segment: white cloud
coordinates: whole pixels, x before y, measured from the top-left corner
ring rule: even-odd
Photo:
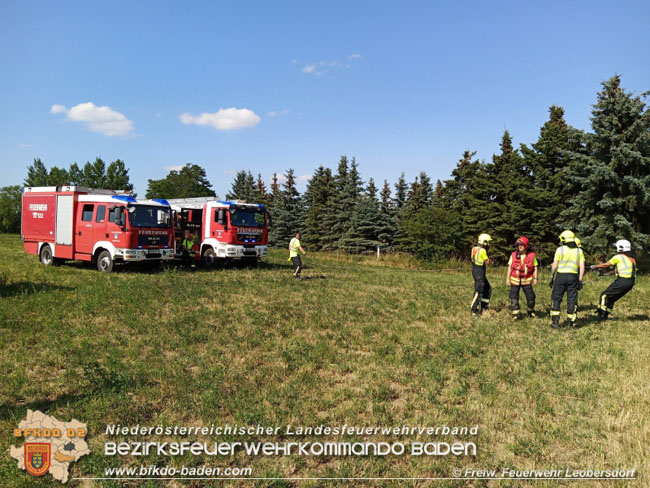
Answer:
[[[238,172],[238,170],[232,169],[228,170],[224,170],[223,173],[223,174],[230,175],[236,175]]]
[[[358,53],[354,53],[349,56],[349,59],[361,59],[362,57],[362,55]]]
[[[297,182],[307,181],[311,179],[312,176],[308,174],[304,175],[299,175],[296,179]]]
[[[266,114],[270,117],[280,117],[288,114],[291,111],[288,109],[284,109],[281,111],[271,111]]]
[[[231,108],[221,109],[215,113],[203,113],[197,116],[192,115],[186,112],[179,116],[182,123],[187,125],[191,124],[204,126],[207,125],[211,126],[218,130],[231,130],[249,127],[253,127],[261,121],[260,117],[252,111],[245,108],[239,109],[232,107]]]
[[[113,110],[107,106],[96,106],[91,102],[85,102],[72,107],[68,110],[65,106],[56,104],[51,107],[51,114],[66,113],[66,120],[84,123],[89,130],[108,136],[127,136],[134,130],[133,122],[128,119],[121,113]]]
[[[307,65],[302,68],[302,72],[308,74],[312,74],[316,71],[317,65],[318,64],[310,64],[312,65]]]
[[[22,144],[20,144],[19,147],[24,149],[29,148],[33,147],[32,146],[32,144],[26,143]]]
[[[320,62],[305,65],[302,69],[302,73],[307,74],[318,76],[321,76],[328,73],[329,71],[339,69],[345,68],[346,69],[350,67],[348,64],[344,65],[337,61],[331,61],[321,60]]]
[[[186,165],[182,164],[184,165],[168,165],[164,166],[164,169],[169,172],[172,171],[179,171]]]

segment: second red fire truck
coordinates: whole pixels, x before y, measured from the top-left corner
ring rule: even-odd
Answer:
[[[190,235],[194,235],[194,249],[195,259],[208,266],[235,261],[254,264],[267,254],[269,216],[264,205],[231,201],[220,201],[210,197],[201,198],[172,199],[168,200],[175,214],[177,257],[182,253],[182,241]]]

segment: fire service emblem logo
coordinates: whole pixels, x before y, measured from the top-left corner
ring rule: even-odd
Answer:
[[[30,475],[41,476],[49,471],[51,459],[51,445],[48,443],[24,443],[24,450],[25,468]]]

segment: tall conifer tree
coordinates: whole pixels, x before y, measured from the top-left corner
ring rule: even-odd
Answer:
[[[650,112],[644,101],[650,92],[635,96],[621,88],[620,76],[616,75],[602,83],[602,89],[593,108],[591,117],[593,133],[586,134],[586,154],[575,152],[569,153],[568,179],[574,186],[574,196],[570,206],[561,215],[562,223],[576,232],[590,249],[603,257],[610,253],[612,242],[622,238],[630,240],[637,249],[643,249],[646,253],[650,247],[650,148]]]

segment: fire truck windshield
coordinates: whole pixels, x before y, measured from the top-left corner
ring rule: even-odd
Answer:
[[[231,225],[235,226],[254,227],[261,228],[265,226],[265,215],[263,209],[255,210],[236,208],[231,210]]]
[[[169,208],[155,206],[141,205],[129,205],[128,208],[129,222],[132,227],[166,228],[170,228],[171,222],[170,216],[171,212]]]

